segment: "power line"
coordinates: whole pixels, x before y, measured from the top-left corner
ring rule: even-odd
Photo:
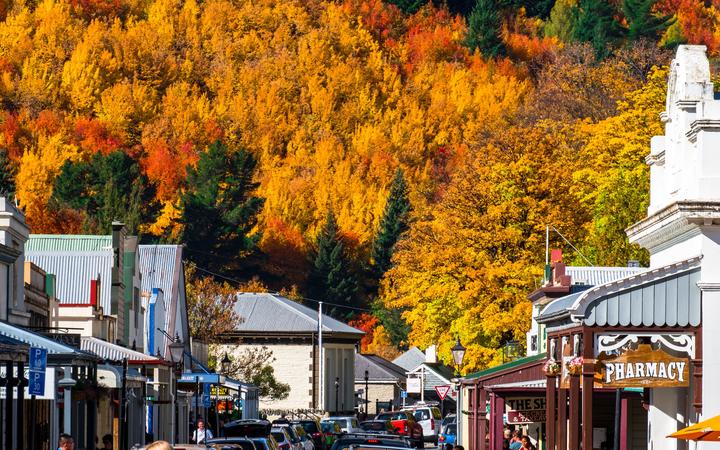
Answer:
[[[549,226],[569,245],[588,263],[592,268],[595,265],[591,263],[580,250],[579,250],[552,225]]]
[[[297,296],[305,301],[309,301],[317,303],[322,303],[326,305],[353,310],[367,312],[372,312],[370,309],[355,307],[333,303],[310,298],[302,296]],[[199,266],[195,263],[191,261],[185,260],[185,262],[193,264],[196,269],[206,273],[242,286],[243,282],[234,278],[229,277],[206,269]],[[279,292],[274,292],[274,294],[279,294]]]

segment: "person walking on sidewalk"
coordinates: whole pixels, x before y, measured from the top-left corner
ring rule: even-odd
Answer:
[[[198,419],[197,423],[197,427],[193,434],[192,438],[192,442],[196,444],[206,444],[208,440],[214,438],[213,434],[210,430],[205,428],[205,423],[203,419]]]

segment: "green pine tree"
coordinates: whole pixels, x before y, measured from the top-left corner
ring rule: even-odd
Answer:
[[[0,196],[4,196],[8,198],[14,198],[16,186],[15,185],[15,177],[17,173],[17,168],[15,163],[10,159],[6,150],[4,149],[0,149]]]
[[[316,239],[316,245],[311,272],[309,279],[309,291],[312,298],[330,303],[348,306],[355,306],[355,300],[358,289],[358,282],[351,270],[346,256],[343,243],[340,237],[337,223],[333,212],[329,211],[324,224]],[[351,315],[351,310],[332,306],[328,308],[330,315],[337,318],[346,318]]]
[[[393,250],[402,233],[408,229],[409,214],[411,207],[408,197],[409,190],[404,178],[403,170],[398,169],[393,178],[384,212],[380,222],[380,226],[373,243],[371,253],[371,265],[373,273],[378,281],[390,267]]]
[[[468,18],[468,28],[466,38],[466,46],[472,50],[479,49],[487,58],[492,58],[503,54],[505,50],[504,45],[500,36],[501,18],[498,3],[494,0],[478,0]]]
[[[564,42],[570,42],[573,38],[573,24],[575,0],[557,0],[550,13],[550,17],[544,26],[544,34],[547,36],[554,36]]]
[[[622,36],[622,29],[615,19],[613,7],[605,0],[581,0],[579,4],[574,8],[574,13],[573,36],[574,40],[581,42],[590,42],[594,49],[597,58],[602,59],[609,55],[611,48]]]
[[[187,247],[190,259],[200,267],[215,271],[239,272],[247,263],[246,258],[255,252],[261,234],[252,232],[257,223],[257,216],[264,204],[264,199],[253,195],[258,185],[253,179],[256,166],[256,162],[250,153],[243,149],[231,150],[217,140],[201,155],[196,168],[188,167],[187,189],[181,196],[180,202],[182,211],[180,221],[184,226],[182,238]]]
[[[428,0],[389,0],[389,3],[393,4],[405,13],[408,14],[412,14],[418,11],[423,5],[427,3]]]
[[[634,41],[643,38],[654,40],[676,21],[669,15],[657,15],[652,13],[652,9],[657,0],[623,0],[622,5],[622,9],[628,24],[626,34],[628,41]]]
[[[130,232],[135,233],[140,225],[153,222],[159,211],[159,203],[154,200],[155,188],[142,173],[137,162],[122,151],[115,151],[105,155],[97,153],[87,162],[65,162],[55,183],[50,203],[54,209],[71,209],[84,213],[84,231],[91,233],[110,233],[112,220],[123,221]]]

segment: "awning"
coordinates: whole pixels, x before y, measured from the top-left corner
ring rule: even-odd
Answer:
[[[0,336],[0,361],[11,361],[26,360],[29,349],[29,346],[13,338],[5,336]]]
[[[82,350],[92,353],[98,356],[102,359],[119,363],[127,358],[129,364],[167,364],[164,360],[115,344],[96,338],[83,336],[81,339],[81,346]]]
[[[49,364],[65,364],[69,363],[76,364],[86,361],[97,361],[98,358],[92,354],[62,343],[45,336],[5,322],[0,322],[0,336],[4,336],[27,345],[47,350]]]
[[[687,427],[669,435],[668,437],[690,440],[701,441],[720,441],[720,416],[717,416]]]
[[[98,365],[97,370],[97,376],[98,384],[108,388],[118,389],[122,387],[122,368],[106,364]],[[147,382],[147,378],[139,374],[136,369],[133,369],[127,373],[127,380],[129,384],[136,385]]]

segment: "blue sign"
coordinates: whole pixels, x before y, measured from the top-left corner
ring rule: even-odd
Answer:
[[[29,354],[29,370],[34,371],[39,371],[43,372],[46,370],[47,362],[47,350],[42,348],[32,347],[31,346]]]
[[[180,383],[193,383],[200,382],[198,383],[220,384],[221,379],[219,374],[213,373],[183,373],[178,381]]]
[[[400,395],[401,393],[401,398],[405,399],[409,396],[408,395],[407,391],[403,390],[401,390]]]
[[[204,408],[210,408],[211,406],[210,384],[204,384],[203,387],[203,392],[201,400]]]
[[[45,349],[35,347],[31,347],[29,351],[29,362],[28,385],[28,391],[29,395],[43,396],[45,393],[45,374],[47,363],[47,350]]]
[[[235,407],[239,409],[243,409],[244,405],[244,399],[240,398],[239,398],[235,400]]]

